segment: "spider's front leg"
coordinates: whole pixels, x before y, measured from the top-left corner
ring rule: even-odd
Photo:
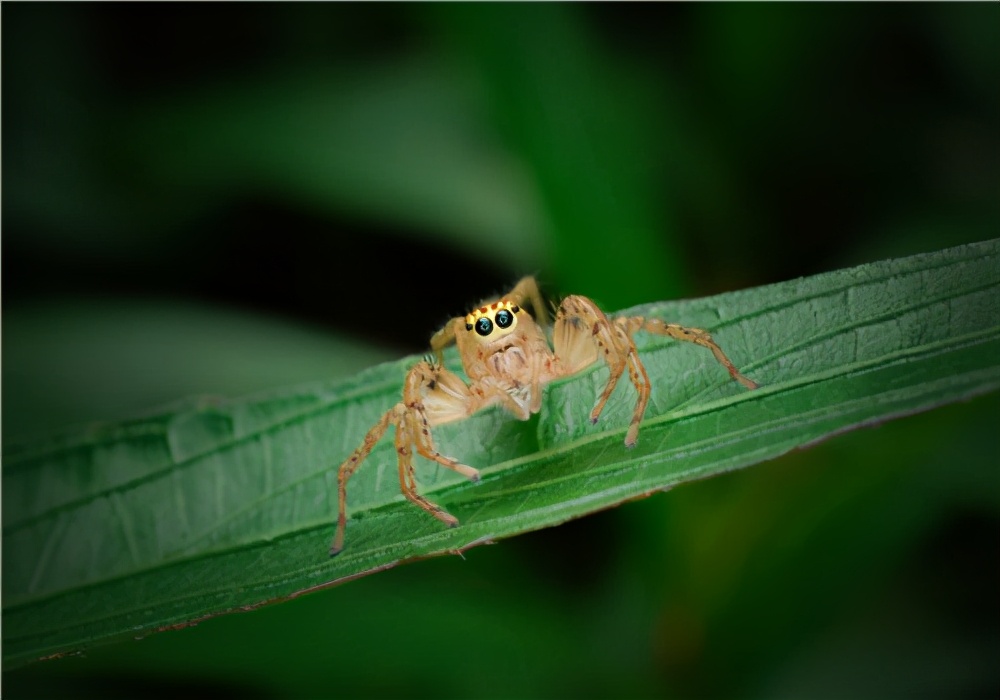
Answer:
[[[363,442],[338,469],[338,519],[336,531],[330,550],[331,557],[343,550],[346,521],[346,483],[392,424],[395,428],[395,443],[401,492],[410,501],[451,527],[458,525],[458,520],[438,506],[417,493],[413,462],[413,451],[475,481],[479,481],[479,472],[437,452],[430,431],[431,426],[467,417],[473,397],[468,387],[458,376],[441,367],[422,361],[409,370],[404,385],[403,400],[390,408],[368,432]]]
[[[610,369],[609,381],[590,414],[591,423],[595,423],[627,366],[633,384],[639,395],[625,439],[625,446],[633,447],[637,441],[639,427],[648,403],[650,392],[650,381],[632,338],[633,333],[640,330],[698,344],[709,349],[720,363],[724,365],[732,377],[749,389],[755,389],[758,385],[740,373],[707,331],[637,316],[609,319],[594,302],[583,296],[574,295],[564,299],[557,313],[553,334],[553,344],[564,374],[573,374],[602,357]]]

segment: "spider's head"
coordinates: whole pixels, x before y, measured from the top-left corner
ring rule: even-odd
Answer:
[[[481,343],[493,342],[512,332],[517,327],[517,315],[521,309],[511,302],[503,300],[474,310],[465,317],[465,329]]]

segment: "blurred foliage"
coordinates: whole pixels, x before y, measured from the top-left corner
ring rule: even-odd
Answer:
[[[362,364],[421,350],[441,322],[528,272],[538,272],[554,293],[587,293],[611,309],[674,296],[702,295],[995,236],[1000,226],[1000,72],[997,4],[905,6],[683,5],[99,5],[7,3],[2,10],[3,437],[76,422],[120,418],[194,391],[236,394],[355,371]],[[807,452],[457,558],[410,566],[283,605],[4,674],[9,697],[198,695],[260,697],[329,695],[331,677],[355,696],[901,697],[914,695],[996,697],[1000,640],[995,396],[842,437]]]

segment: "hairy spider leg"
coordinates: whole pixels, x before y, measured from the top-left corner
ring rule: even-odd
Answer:
[[[636,445],[639,426],[648,403],[650,392],[650,382],[631,337],[629,326],[609,319],[591,299],[573,294],[563,300],[558,310],[553,337],[556,355],[563,363],[563,371],[567,374],[576,373],[600,357],[609,366],[609,380],[590,413],[591,422],[596,423],[606,403],[626,368],[639,396],[625,440],[627,448]]]
[[[398,457],[398,468],[401,491],[407,499],[450,527],[458,526],[458,520],[440,507],[417,493],[414,469],[410,445],[414,443],[415,436],[411,434],[412,426],[411,421],[403,420],[397,428],[395,444]]]
[[[525,408],[513,400],[505,388],[490,380],[480,382],[475,393],[455,374],[442,367],[421,361],[408,372],[404,385],[404,400],[386,412],[366,436],[362,444],[341,466],[338,473],[338,523],[330,553],[332,557],[342,551],[346,524],[346,483],[392,424],[396,430],[395,442],[401,491],[406,498],[449,526],[457,526],[458,520],[437,505],[417,493],[411,447],[415,447],[417,453],[476,482],[480,479],[479,471],[441,454],[435,448],[430,430],[431,426],[463,419],[490,405],[500,404],[523,421],[529,415]]]
[[[609,319],[591,300],[581,296],[570,296],[563,300],[557,315],[553,338],[556,354],[562,363],[563,374],[571,374],[584,368],[600,357],[604,359],[610,370],[609,379],[590,414],[590,420],[595,423],[623,373],[628,368],[631,381],[639,395],[625,440],[626,447],[633,447],[637,442],[639,426],[646,410],[650,394],[650,381],[632,339],[633,334],[639,330],[697,344],[709,349],[735,380],[750,390],[758,388],[758,384],[740,373],[707,331],[638,316]]]
[[[522,307],[530,304],[535,321],[539,326],[544,327],[549,325],[548,311],[535,278],[531,276],[527,276],[518,281],[512,290],[502,298]]]
[[[740,373],[707,331],[697,328],[686,327],[676,324],[670,324],[658,319],[645,319],[641,317],[632,317],[624,319],[630,328],[641,329],[653,334],[664,335],[683,341],[697,344],[710,350],[718,362],[724,366],[733,378],[750,390],[759,388],[758,384]]]
[[[469,415],[468,411],[476,403],[475,398],[458,376],[440,367],[435,367],[424,361],[411,368],[404,383],[404,400],[391,407],[368,432],[363,442],[338,469],[338,523],[329,554],[333,556],[342,551],[346,524],[346,483],[392,424],[396,430],[395,440],[401,491],[406,498],[450,526],[454,526],[459,521],[417,493],[413,471],[411,446],[415,446],[418,453],[474,481],[479,481],[479,471],[437,453],[430,432],[432,421],[428,416],[422,398],[423,392],[427,391],[438,422],[449,422]]]
[[[384,413],[377,423],[368,431],[362,443],[340,467],[338,471],[338,521],[335,535],[330,548],[330,556],[336,556],[343,548],[344,533],[346,526],[346,486],[349,479],[385,433],[391,423],[399,421],[402,404],[399,403]]]
[[[637,443],[639,427],[648,404],[651,390],[651,384],[643,363],[641,362],[626,323],[619,323],[620,319],[616,319],[615,325],[621,334],[628,338],[631,349],[626,358],[632,383],[638,389],[639,399],[634,409],[629,428],[626,434],[625,443],[626,447],[632,447]]]
[[[419,454],[463,475],[474,482],[479,480],[479,473],[476,469],[462,464],[451,458],[441,455],[435,448],[430,430],[432,424],[440,424],[468,416],[473,397],[467,385],[456,375],[441,366],[422,361],[416,365],[408,372],[404,386],[405,415],[411,435],[410,443],[414,444]]]

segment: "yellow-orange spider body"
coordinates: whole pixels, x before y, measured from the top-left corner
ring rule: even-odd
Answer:
[[[578,372],[602,358],[610,368],[609,380],[590,414],[591,422],[596,422],[608,398],[626,369],[639,395],[625,439],[625,447],[634,447],[650,395],[650,382],[631,337],[638,329],[706,346],[735,379],[751,390],[758,386],[739,372],[706,331],[637,316],[609,318],[588,298],[576,295],[565,297],[557,310],[550,343],[543,328],[548,325],[546,311],[534,278],[523,278],[510,293],[498,300],[487,302],[463,317],[454,318],[430,340],[432,349],[438,354],[451,343],[456,343],[469,383],[437,362],[421,361],[409,370],[405,379],[402,400],[387,411],[365,436],[364,441],[338,469],[338,524],[330,552],[332,556],[342,551],[346,524],[346,483],[391,424],[394,428],[400,484],[403,496],[449,526],[457,526],[458,520],[416,492],[412,451],[478,482],[479,471],[436,452],[430,428],[465,418],[488,406],[501,405],[522,421],[540,410],[542,390],[552,380]],[[525,305],[530,304],[539,321],[526,312]]]

